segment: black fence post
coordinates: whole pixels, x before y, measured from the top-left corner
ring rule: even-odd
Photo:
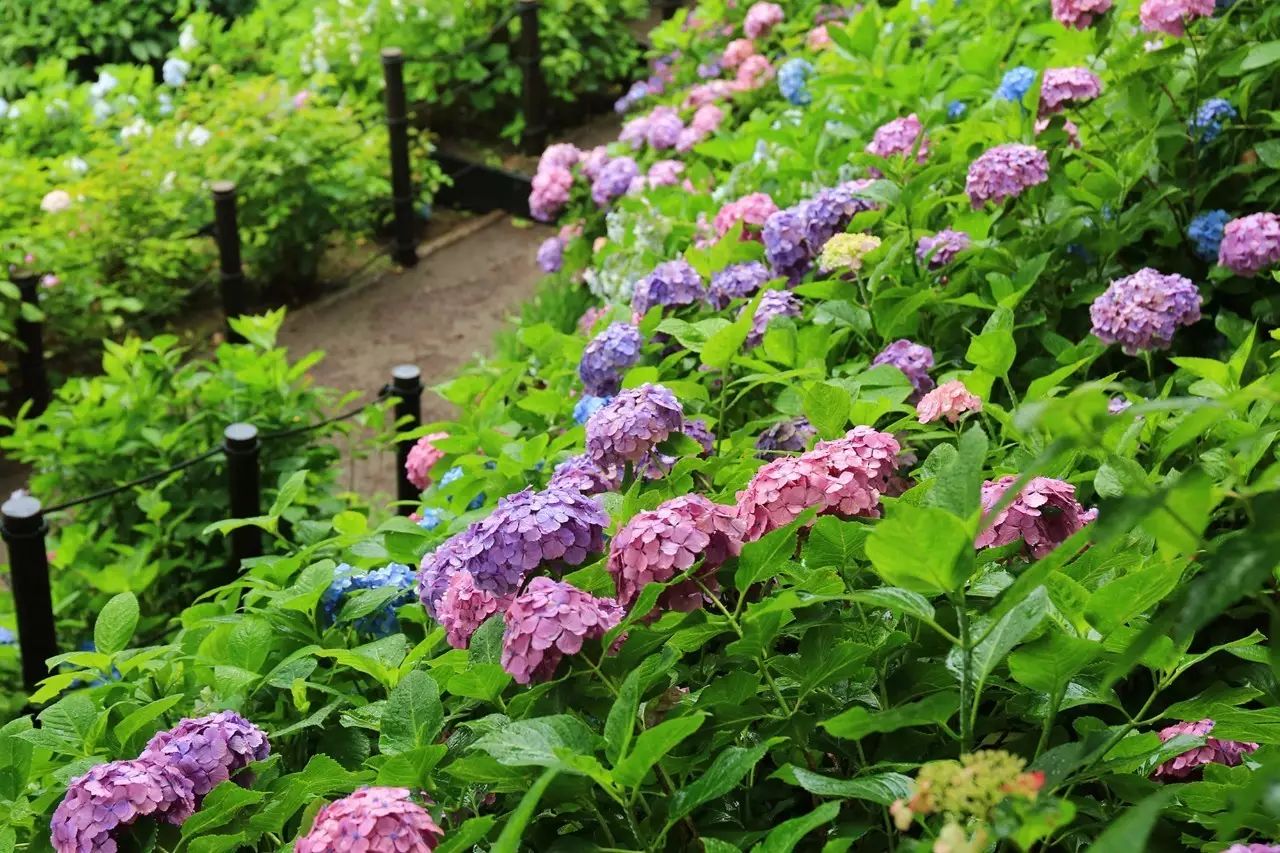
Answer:
[[[658,0],[658,4],[661,14],[664,19],[669,19],[673,17],[682,4],[680,0]]]
[[[261,515],[259,456],[260,447],[257,428],[250,423],[233,423],[225,429],[223,446],[227,465],[230,517],[238,519],[251,518]],[[261,530],[254,526],[243,526],[230,533],[234,571],[238,572],[244,560],[263,555]]]
[[[0,532],[8,548],[11,582],[17,620],[23,682],[27,693],[35,692],[39,682],[50,674],[46,661],[58,654],[45,536],[47,529],[39,500],[27,495],[14,495],[0,506]]]
[[[518,50],[518,61],[523,70],[522,107],[525,125],[522,140],[524,148],[531,153],[538,153],[545,147],[548,131],[548,100],[546,83],[542,68],[542,54],[539,23],[540,0],[517,0],[517,12],[521,20]]]
[[[249,296],[242,264],[240,238],[238,230],[236,184],[231,181],[217,181],[212,184],[214,211],[214,233],[220,256],[220,289],[226,322],[226,335],[228,340],[234,343],[244,343],[244,338],[231,327],[230,319],[249,312]]]
[[[408,143],[408,123],[403,70],[404,58],[400,48],[385,48],[380,52],[384,71],[386,122],[388,128],[393,206],[393,246],[392,257],[400,266],[409,267],[417,264],[417,224],[415,219],[413,186]]]
[[[20,346],[18,358],[23,397],[31,402],[30,415],[34,417],[44,412],[51,400],[51,388],[45,363],[42,321],[26,319],[24,311],[19,311],[15,331]],[[14,275],[12,281],[18,287],[23,304],[39,311],[39,276],[35,274]]]
[[[420,369],[414,365],[406,364],[393,367],[391,391],[396,400],[395,413],[398,430],[402,432],[412,431],[421,425],[421,397],[423,389],[420,379]],[[406,470],[406,464],[410,451],[416,443],[416,439],[402,439],[397,444],[396,464],[398,512],[406,516],[414,512],[422,491],[409,480]]]

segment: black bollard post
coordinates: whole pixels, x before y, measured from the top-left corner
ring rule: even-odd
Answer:
[[[539,22],[540,0],[517,0],[517,12],[521,21],[518,60],[523,72],[522,107],[525,125],[522,143],[528,153],[538,153],[545,147],[548,133],[548,99],[546,82],[543,72]]]
[[[396,399],[395,410],[398,432],[413,431],[421,425],[421,397],[423,389],[420,379],[420,369],[414,365],[397,365],[392,371],[392,392]],[[398,513],[406,516],[413,513],[422,492],[409,480],[406,470],[406,464],[410,451],[416,443],[416,439],[402,439],[397,444],[397,499],[400,503]]]
[[[261,515],[258,429],[251,423],[233,423],[225,429],[223,447],[227,464],[230,516],[237,519],[250,518]],[[238,573],[244,560],[263,555],[261,529],[253,526],[245,526],[231,531],[233,570]]]
[[[23,397],[32,403],[28,415],[34,417],[44,412],[51,400],[51,388],[45,364],[42,321],[26,319],[24,311],[19,311],[15,331],[20,346],[18,358]],[[39,310],[39,276],[31,273],[13,276],[13,283],[18,287],[24,304]]]
[[[238,232],[236,184],[230,181],[217,181],[212,184],[214,211],[214,233],[220,256],[220,286],[226,324],[227,340],[236,343],[243,343],[245,338],[231,328],[230,319],[248,313],[250,304],[247,284],[242,265],[240,237]]]
[[[47,530],[39,500],[27,495],[14,495],[0,506],[0,534],[8,547],[11,581],[18,627],[18,634],[24,687],[28,693],[34,692],[40,682],[50,674],[46,661],[58,654],[45,536]]]
[[[386,121],[388,127],[393,207],[393,229],[394,235],[392,257],[401,266],[410,267],[418,263],[413,186],[408,143],[408,123],[403,72],[405,59],[400,48],[384,48],[381,52],[384,73]]]
[[[680,0],[658,0],[661,14],[664,19],[669,19],[673,17],[681,5]]]

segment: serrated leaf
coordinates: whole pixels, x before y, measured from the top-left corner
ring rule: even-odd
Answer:
[[[436,682],[423,670],[413,670],[403,677],[388,697],[383,713],[378,749],[385,755],[394,755],[432,744],[443,726],[444,712]]]

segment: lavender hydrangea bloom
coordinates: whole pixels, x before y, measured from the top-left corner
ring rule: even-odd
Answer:
[[[1090,309],[1093,334],[1105,343],[1120,343],[1126,354],[1133,355],[1142,350],[1168,348],[1179,325],[1190,325],[1200,319],[1201,296],[1195,284],[1185,277],[1176,274],[1164,275],[1151,268],[1145,268],[1132,275],[1113,281],[1105,292],[1094,301]]]
[[[1123,396],[1116,396],[1109,399],[1108,404],[1108,413],[1112,415],[1117,415],[1123,413],[1132,406],[1132,402]]]
[[[924,236],[919,239],[916,251],[917,258],[922,262],[927,262],[929,268],[935,269],[947,266],[962,252],[970,248],[971,240],[967,233],[953,230],[943,230],[932,236]]]
[[[775,318],[783,316],[798,317],[802,314],[802,303],[794,293],[786,290],[771,290],[762,295],[752,318],[752,326],[743,344],[749,349],[760,345],[770,324]]]
[[[900,339],[890,344],[874,358],[873,364],[877,365],[888,364],[898,368],[910,381],[915,390],[910,401],[915,402],[922,395],[933,389],[935,383],[926,372],[934,366],[934,357],[931,349],[906,339]]]
[[[1031,187],[1045,182],[1048,178],[1048,154],[1033,146],[1020,144],[1006,144],[991,149],[983,153],[971,164],[966,181],[966,191],[974,209],[978,209],[988,202],[999,204],[1010,198],[1015,198]]]
[[[991,520],[988,527],[980,533],[975,542],[977,549],[998,547],[1021,541],[1034,558],[1041,559],[1096,517],[1097,510],[1085,510],[1076,499],[1074,485],[1056,479],[1037,477],[1028,482],[1014,500]],[[1018,478],[1011,475],[994,481],[988,481],[982,486],[981,499],[984,514],[988,515]]]
[[[397,608],[410,602],[413,594],[414,572],[409,566],[392,562],[381,568],[361,573],[344,563],[334,569],[334,579],[321,598],[322,621],[328,626],[334,623],[340,610],[352,593],[362,590],[392,588],[400,591],[376,611],[356,619],[351,625],[358,633],[381,637],[388,636],[398,631]]]
[[[629,157],[618,157],[611,160],[600,169],[592,182],[592,199],[598,207],[604,207],[627,192],[633,180],[639,176],[639,168],[635,160]]]
[[[145,816],[180,826],[196,808],[192,782],[174,765],[139,759],[128,761],[116,761],[95,766],[85,774],[72,780],[64,798],[55,811],[51,821],[51,843],[57,853],[116,853],[118,847],[115,834]]]
[[[645,131],[647,141],[650,146],[659,150],[670,149],[675,147],[684,126],[675,109],[670,107],[658,107],[650,114]]]
[[[612,397],[621,387],[622,372],[639,361],[643,339],[638,327],[627,323],[617,322],[611,324],[588,343],[581,358],[578,372],[587,394],[598,397]]]
[[[309,832],[295,842],[294,853],[430,853],[440,842],[444,833],[426,810],[413,801],[408,788],[367,787],[323,807],[316,815]]]
[[[1193,139],[1202,144],[1208,144],[1213,142],[1221,136],[1224,122],[1238,117],[1238,112],[1227,100],[1220,98],[1213,98],[1203,103],[1197,110],[1195,116],[1189,121],[1189,130]]]
[[[516,597],[506,611],[501,666],[520,684],[551,679],[564,655],[578,654],[586,640],[599,639],[620,622],[624,614],[623,608],[611,599],[597,598],[568,584],[545,577],[535,577],[522,594]]]
[[[1223,853],[1280,853],[1280,844],[1255,843],[1237,843],[1226,849]],[[1219,0],[1219,4],[1223,1]]]
[[[652,480],[661,479],[669,473],[678,460],[675,456],[662,453],[655,447],[641,459],[636,466],[646,478]],[[696,441],[701,445],[702,451],[699,455],[705,457],[712,453],[715,443],[715,436],[704,419],[686,419],[681,429],[682,434]]]
[[[1264,269],[1280,262],[1280,215],[1269,212],[1261,212],[1233,220],[1225,226],[1219,250],[1218,263],[1240,276],[1251,277]]]
[[[1194,250],[1198,256],[1207,261],[1217,261],[1225,227],[1232,217],[1224,210],[1213,210],[1196,216],[1187,227],[1187,234],[1193,244]]]
[[[637,103],[649,95],[649,87],[645,81],[636,81],[631,86],[625,95],[615,101],[614,110],[619,114],[627,112]]]
[[[1153,779],[1178,781],[1199,777],[1204,765],[1213,763],[1233,767],[1243,763],[1243,756],[1255,751],[1260,747],[1257,743],[1218,739],[1208,736],[1216,724],[1213,719],[1203,719],[1193,723],[1181,723],[1167,727],[1159,732],[1161,743],[1167,742],[1180,735],[1187,735],[1206,738],[1205,743],[1164,762],[1152,774]]]
[[[602,471],[620,470],[627,464],[635,465],[641,462],[647,453],[672,434],[681,431],[684,421],[682,406],[672,393],[662,385],[646,384],[636,388],[622,391],[607,405],[589,419],[586,429],[586,453]]]
[[[193,793],[198,802],[215,787],[229,779],[252,762],[265,760],[271,752],[266,733],[235,712],[229,710],[196,719],[184,719],[175,728],[154,735],[140,756],[140,760],[166,764],[177,769],[191,781]]]
[[[1042,117],[1060,112],[1068,105],[1093,100],[1101,94],[1102,83],[1099,77],[1087,68],[1075,66],[1062,68],[1050,68],[1045,71],[1040,100],[1039,113]]]
[[[611,400],[611,396],[597,396],[585,395],[576,402],[573,411],[574,421],[579,424],[585,424],[592,414],[599,410]]]
[[[765,265],[756,261],[731,264],[712,276],[708,296],[708,300],[713,307],[721,310],[729,306],[732,300],[750,297],[770,280],[770,272]]]
[[[813,72],[813,66],[804,59],[794,58],[787,61],[779,68],[777,80],[780,92],[787,101],[796,106],[806,106],[812,102],[812,97],[806,86],[808,76]]]
[[[802,216],[803,211],[796,208],[786,208],[773,213],[766,221],[762,231],[762,236],[769,265],[775,275],[786,277],[793,282],[799,281],[808,270],[812,257],[806,241],[806,219]]]
[[[995,97],[1002,100],[1020,102],[1031,88],[1037,76],[1037,71],[1025,66],[1019,66],[1006,71],[995,93]]]
[[[591,495],[619,490],[621,484],[616,472],[603,470],[585,454],[569,458],[555,466],[547,488],[570,489],[580,492],[585,495]]]
[[[706,287],[701,277],[688,262],[682,259],[660,263],[651,273],[635,284],[632,300],[632,310],[641,315],[656,305],[671,307],[697,304],[706,298]]]
[[[809,442],[816,435],[816,431],[805,417],[800,417],[778,422],[762,432],[755,443],[759,458],[769,460],[782,453],[796,453],[805,451]]]
[[[815,256],[833,236],[845,230],[856,214],[874,209],[876,204],[860,194],[872,182],[868,180],[856,180],[821,190],[804,204],[805,232],[810,257]]]
[[[923,163],[927,161],[929,143],[917,114],[913,113],[905,117],[894,119],[877,129],[872,140],[865,148],[866,152],[882,158],[887,158],[897,155],[908,157],[916,151],[916,163]]]
[[[561,269],[563,261],[564,242],[557,236],[553,236],[542,242],[537,250],[536,263],[541,270],[546,273],[555,273]]]
[[[437,548],[423,556],[419,567],[417,589],[419,599],[431,619],[438,619],[437,607],[453,574],[466,568],[479,552],[475,534],[480,522],[476,522],[443,542]]]

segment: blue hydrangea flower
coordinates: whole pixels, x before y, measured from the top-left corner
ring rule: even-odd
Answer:
[[[172,57],[164,62],[162,68],[162,77],[165,84],[175,89],[185,84],[187,75],[191,68],[190,63],[178,58]]]
[[[946,110],[948,119],[957,120],[963,117],[967,110],[967,104],[959,100],[954,100],[947,104]]]
[[[16,644],[17,640],[16,636],[13,631],[6,627],[0,626],[0,645],[8,646]]]
[[[415,572],[407,566],[399,563],[390,563],[384,567],[360,574],[348,564],[342,563],[335,568],[333,581],[321,598],[322,615],[325,626],[333,624],[349,596],[356,591],[391,587],[400,591],[379,610],[355,620],[352,624],[357,632],[378,637],[385,637],[397,632],[398,628],[396,609],[414,599]]]
[[[1187,234],[1193,243],[1194,250],[1198,256],[1207,261],[1217,261],[1225,227],[1232,217],[1225,210],[1213,210],[1195,217],[1188,226]]]
[[[612,400],[612,396],[597,396],[583,395],[574,406],[573,416],[576,423],[584,425],[591,415],[607,404]]]
[[[1227,101],[1221,98],[1213,98],[1203,103],[1189,123],[1189,129],[1193,139],[1203,144],[1213,143],[1221,134],[1223,129],[1223,122],[1236,118],[1238,114],[1237,110]]]
[[[1034,70],[1025,66],[1018,66],[1005,73],[1000,84],[995,93],[996,98],[1007,101],[1020,102],[1034,84],[1038,73]]]
[[[813,66],[804,59],[794,58],[785,62],[779,70],[777,75],[779,89],[783,96],[792,104],[798,106],[804,106],[812,103],[812,97],[806,87],[807,78],[813,72]]]
[[[420,517],[417,523],[420,528],[427,531],[432,531],[439,527],[444,521],[444,514],[443,510],[433,507],[422,507],[418,513]]]

